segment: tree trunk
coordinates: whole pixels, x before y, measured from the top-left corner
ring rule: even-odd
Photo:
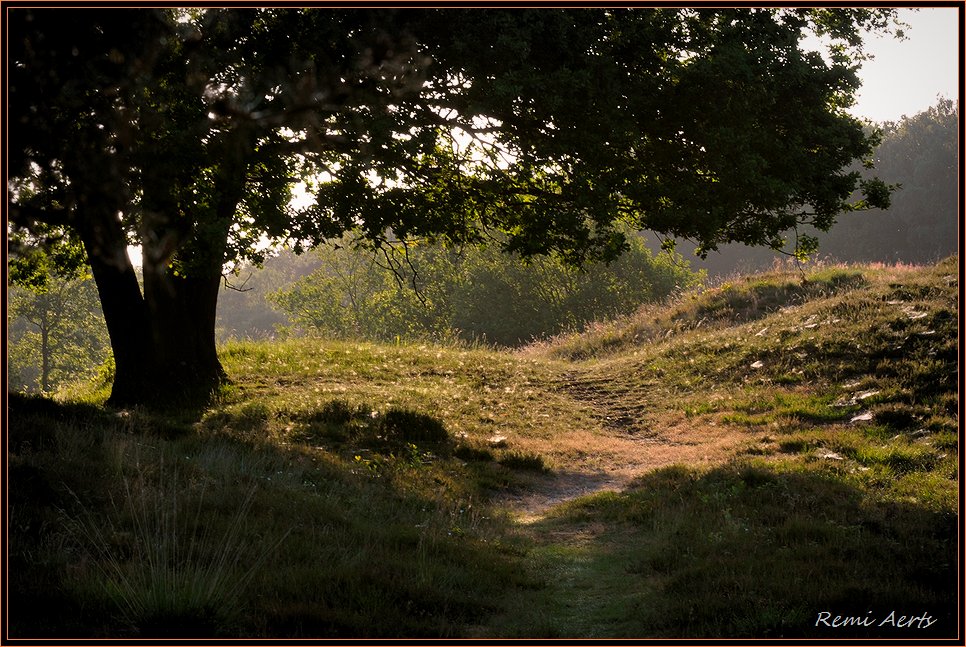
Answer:
[[[145,235],[144,295],[150,321],[151,341],[155,354],[160,397],[188,403],[203,403],[228,378],[216,354],[215,327],[218,295],[223,272],[229,231],[244,190],[253,141],[245,128],[226,134],[217,174],[217,199],[212,207],[196,214],[192,229],[179,237],[174,224],[179,221],[173,206],[177,202],[164,192],[168,187],[161,177],[145,184],[145,194],[159,210],[149,214],[153,225],[173,235],[170,240],[154,235]]]
[[[50,354],[49,331],[47,312],[46,308],[41,314],[41,390],[45,393],[49,392],[50,388]]]
[[[150,269],[145,265],[145,294],[150,316],[151,341],[155,352],[157,369],[155,379],[157,386],[156,395],[174,401],[198,402],[207,398],[216,387],[227,378],[218,358],[215,341],[215,318],[218,292],[221,274],[183,277],[174,276],[163,268]]]
[[[115,376],[108,404],[120,406],[143,403],[153,391],[152,376],[154,365],[154,356],[149,342],[146,311],[135,271],[127,253],[126,240],[118,216],[102,212],[85,214],[78,226],[97,287],[114,357]]]
[[[166,266],[144,263],[144,297],[121,236],[111,245],[105,245],[105,235],[83,237],[98,290],[115,360],[115,376],[108,404],[115,406],[142,405],[164,405],[203,401],[226,376],[217,357],[214,331],[218,290],[221,277],[221,255],[211,264],[214,269],[204,274],[187,277],[174,276]],[[115,220],[116,228],[120,235],[120,223]]]
[[[201,404],[226,377],[218,358],[215,340],[216,307],[229,231],[246,183],[248,161],[254,145],[251,136],[244,130],[229,132],[219,164],[217,200],[213,209],[198,213],[193,223],[175,210],[178,202],[164,199],[170,186],[162,176],[144,184],[145,201],[160,209],[145,209],[142,204],[143,295],[127,252],[127,241],[119,215],[121,206],[110,186],[90,182],[93,190],[81,196],[76,226],[85,247],[99,294],[115,360],[115,377],[108,404],[115,406]],[[187,271],[175,272],[173,266],[186,267]]]

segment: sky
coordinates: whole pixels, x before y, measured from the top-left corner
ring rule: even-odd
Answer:
[[[884,121],[899,121],[904,115],[910,117],[936,103],[937,95],[956,100],[959,95],[959,79],[958,8],[922,8],[917,11],[906,9],[899,10],[900,19],[910,26],[905,31],[908,40],[900,41],[892,37],[869,37],[866,42],[866,50],[874,54],[874,60],[865,62],[860,73],[863,83],[858,94],[858,101],[851,111],[856,116],[880,123]]]

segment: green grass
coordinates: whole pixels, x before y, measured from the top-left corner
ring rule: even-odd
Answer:
[[[19,428],[13,442],[12,479],[18,486],[12,512],[15,530],[11,536],[14,635],[191,636],[453,636],[497,607],[505,586],[526,585],[517,546],[503,538],[505,522],[484,510],[475,484],[461,478],[439,444],[439,423],[425,424],[429,418],[392,409],[355,432],[351,414],[337,435],[349,440],[322,448],[297,440],[272,441],[266,426],[279,412],[239,403],[237,419],[213,412],[190,433],[173,440],[129,428],[129,422],[95,409],[80,409],[15,397],[12,403]],[[330,408],[329,424],[337,424],[339,404]],[[404,423],[418,424],[409,442]],[[511,471],[495,463],[492,470]]]
[[[113,501],[107,520],[82,508],[67,529],[89,550],[97,572],[92,575],[119,613],[119,622],[145,635],[179,636],[216,635],[238,621],[239,602],[251,578],[271,552],[277,550],[286,536],[260,538],[260,547],[250,546],[255,540],[246,530],[254,490],[241,502],[235,515],[224,529],[209,522],[203,494],[182,485],[177,473],[162,474],[154,488],[143,482],[144,473],[135,480],[124,479],[123,502]],[[198,497],[194,505],[186,506],[184,498]],[[247,554],[253,556],[243,561],[241,557]]]
[[[531,530],[538,535],[559,538],[536,549],[534,567],[549,583],[541,595],[515,595],[526,612],[499,617],[493,635],[562,637],[585,636],[676,638],[762,638],[909,637],[890,627],[830,629],[815,624],[820,611],[833,610],[836,615],[866,615],[869,610],[882,620],[894,609],[907,615],[928,611],[937,622],[932,628],[914,633],[917,638],[947,636],[956,630],[956,515],[948,500],[941,505],[925,506],[888,496],[872,495],[860,483],[842,479],[839,473],[818,467],[740,460],[714,469],[668,468],[643,477],[625,492],[601,494],[568,504]]]
[[[267,343],[231,342],[221,352],[232,381],[209,406],[194,411],[106,410],[103,384],[53,399],[9,396],[10,637],[143,637],[364,638],[387,637],[931,638],[955,635],[959,444],[957,259],[926,267],[822,267],[806,274],[771,272],[681,296],[675,301],[516,353],[440,345],[400,345],[296,339]],[[545,490],[569,474],[599,475],[611,466],[658,456],[692,461],[645,471],[624,490],[577,497],[523,523],[504,507],[504,501]],[[893,609],[899,614],[930,613],[937,621],[927,630],[903,633],[890,626],[829,629],[815,623],[820,612],[883,618]],[[732,441],[705,460],[688,448],[708,437]]]

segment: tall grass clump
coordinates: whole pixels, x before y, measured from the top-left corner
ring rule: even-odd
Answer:
[[[246,530],[254,491],[249,491],[223,525],[211,518],[206,508],[204,484],[183,491],[178,473],[162,473],[158,483],[152,483],[144,473],[123,480],[123,491],[119,501],[112,497],[107,516],[90,514],[79,500],[81,512],[68,521],[94,564],[102,591],[114,606],[123,624],[142,637],[165,636],[214,636],[230,633],[241,611],[241,601],[248,584],[270,550],[277,549],[285,534],[258,547]]]

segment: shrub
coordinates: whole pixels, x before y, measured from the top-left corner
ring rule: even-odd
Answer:
[[[385,414],[378,418],[376,429],[377,436],[392,444],[415,442],[444,443],[449,440],[449,435],[441,422],[427,415],[403,409],[390,408]]]
[[[500,458],[498,462],[502,465],[512,469],[527,470],[543,472],[550,471],[548,466],[544,463],[543,457],[538,454],[526,452],[509,451],[504,453]]]
[[[551,256],[525,260],[493,248],[467,248],[459,251],[428,245],[410,248],[394,272],[376,272],[370,252],[352,247],[346,240],[339,249],[324,249],[317,252],[324,265],[317,271],[268,296],[269,301],[288,315],[295,327],[334,338],[360,338],[385,341],[429,339],[514,346],[582,327],[586,323],[632,312],[643,303],[660,301],[679,289],[694,285],[700,277],[688,269],[682,257],[654,256],[639,237],[631,236],[629,250],[611,265],[597,264],[580,271]]]

